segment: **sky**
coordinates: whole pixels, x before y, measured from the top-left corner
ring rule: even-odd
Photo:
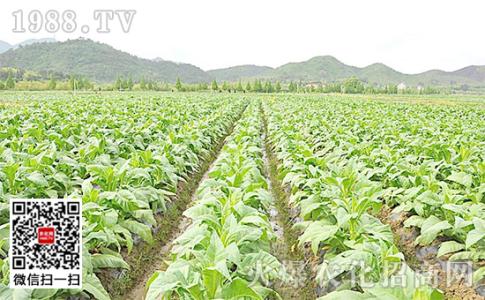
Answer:
[[[319,1],[307,0],[290,1],[282,0],[185,0],[159,1],[91,0],[75,1],[57,0],[29,1],[3,1],[0,13],[0,39],[13,44],[27,39],[51,37],[61,41],[83,37],[106,43],[116,48],[144,58],[160,57],[169,60],[194,64],[205,70],[244,64],[266,65],[276,67],[289,62],[303,61],[318,55],[332,55],[344,63],[361,67],[377,62],[384,63],[400,72],[417,73],[432,69],[451,71],[470,65],[485,65],[485,1],[411,0],[323,0]],[[23,10],[25,28],[29,24],[28,15],[36,9],[44,14],[51,9],[60,11],[71,10],[75,11],[78,28],[74,33],[49,33],[43,29],[37,33],[27,32],[23,33],[13,32],[15,20],[12,12]],[[129,33],[124,33],[116,17],[112,20],[110,33],[97,33],[98,21],[94,20],[93,11],[97,9],[126,10],[136,10]],[[84,34],[80,31],[81,25],[89,25],[90,33]]]

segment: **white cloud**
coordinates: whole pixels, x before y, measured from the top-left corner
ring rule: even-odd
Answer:
[[[161,57],[168,60],[188,62],[207,69],[248,63],[275,66],[291,61],[301,61],[317,55],[333,55],[345,63],[362,66],[377,62],[382,62],[400,71],[413,73],[435,68],[454,70],[470,64],[485,64],[485,41],[483,37],[485,1],[443,1],[341,0],[313,1],[309,0],[289,1],[265,0],[225,1],[221,0],[205,1],[190,0],[166,1],[95,1],[87,0],[70,3],[60,0],[32,1],[19,0],[2,3],[0,14],[0,39],[13,43],[26,39],[54,36],[43,31],[37,34],[24,34],[12,33],[13,19],[11,12],[18,9],[45,11],[49,9],[74,9],[79,17],[78,24],[93,24],[92,9],[137,9],[131,33],[125,34],[118,29],[109,34],[99,34],[93,31],[85,36],[112,45],[116,48],[147,58]],[[57,39],[77,38],[83,34],[54,34]]]

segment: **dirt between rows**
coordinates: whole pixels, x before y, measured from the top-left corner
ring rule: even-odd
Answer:
[[[155,255],[155,260],[148,267],[143,275],[139,280],[139,281],[129,292],[125,299],[143,299],[146,291],[146,283],[150,278],[154,272],[166,270],[167,266],[166,261],[168,259],[175,240],[184,232],[185,232],[191,223],[190,219],[182,215],[181,215],[178,222],[175,222],[176,226],[170,233],[170,237]],[[209,173],[212,169],[215,159],[206,171],[197,185],[194,192],[191,195],[189,203],[184,207],[184,211],[192,206],[196,198],[196,191],[200,183],[207,179]]]
[[[485,296],[481,296],[473,286],[457,273],[461,272],[466,265],[455,264],[456,270],[453,270],[453,265],[450,265],[448,259],[449,255],[442,258],[437,257],[439,246],[444,240],[439,238],[429,246],[424,247],[415,245],[415,240],[419,235],[419,231],[415,228],[406,228],[403,223],[409,217],[406,213],[394,214],[389,206],[383,206],[378,217],[384,223],[390,225],[393,233],[396,244],[403,253],[408,264],[415,272],[433,274],[432,286],[439,289],[444,292],[446,299],[455,300],[459,299],[470,300],[484,300]]]
[[[156,215],[157,227],[153,230],[155,242],[151,245],[144,242],[140,242],[134,247],[132,252],[128,255],[126,249],[122,249],[122,255],[125,260],[130,266],[130,270],[126,271],[102,269],[98,274],[103,285],[113,299],[122,299],[139,300],[144,299],[146,288],[145,284],[155,271],[166,268],[165,262],[169,255],[173,242],[190,224],[190,220],[181,215],[192,203],[195,197],[196,192],[201,182],[208,177],[208,173],[219,154],[226,141],[227,137],[231,135],[234,128],[242,116],[247,106],[241,110],[241,111],[228,128],[225,134],[211,152],[202,159],[199,167],[184,181],[179,181],[176,194],[167,205],[167,211]]]
[[[280,295],[284,299],[295,299],[308,300],[317,298],[315,275],[313,272],[318,264],[318,260],[313,255],[309,249],[302,250],[298,246],[298,233],[293,229],[294,221],[298,216],[298,212],[288,206],[289,195],[278,178],[277,168],[278,162],[274,153],[271,145],[267,138],[267,123],[264,112],[261,107],[260,113],[262,114],[262,136],[264,144],[263,146],[264,174],[267,179],[273,200],[273,206],[270,210],[270,220],[278,239],[272,246],[272,252],[284,266],[291,278],[286,281],[279,281],[274,283],[274,288]]]
[[[419,233],[416,229],[405,228],[403,223],[408,217],[403,214],[399,215],[391,214],[392,210],[385,205],[377,217],[385,224],[390,224],[396,244],[403,253],[406,259],[407,264],[414,270],[420,272],[430,272],[436,274],[436,279],[433,283],[435,287],[443,291],[446,299],[483,300],[485,296],[481,296],[474,287],[470,286],[464,279],[457,276],[447,284],[448,273],[446,267],[447,258],[444,260],[436,258],[439,241],[429,247],[416,247],[414,243]],[[316,256],[310,251],[309,247],[299,250],[297,248],[297,241],[298,233],[293,231],[292,226],[299,215],[298,210],[288,207],[289,190],[282,186],[280,181],[277,177],[277,167],[279,163],[272,150],[271,144],[265,139],[265,150],[267,154],[268,175],[272,184],[272,189],[275,199],[275,203],[277,211],[280,215],[277,219],[279,227],[283,228],[283,235],[289,249],[289,256],[296,258],[304,262],[307,267],[307,286],[314,291],[306,296],[301,289],[287,293],[283,290],[282,295],[284,299],[314,299],[318,296],[322,296],[325,292],[320,290],[316,285],[314,271],[321,262],[321,257]],[[267,121],[263,110],[261,109],[263,116],[263,129],[265,136],[267,133]],[[284,257],[284,254],[276,254]]]

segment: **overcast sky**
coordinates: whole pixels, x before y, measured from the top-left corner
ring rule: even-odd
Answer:
[[[318,55],[333,55],[344,63],[361,67],[376,62],[382,62],[402,72],[415,73],[437,68],[449,71],[473,64],[485,65],[485,0],[438,1],[346,0],[311,1],[253,0],[236,1],[224,0],[209,1],[195,0],[150,1],[98,0],[69,1],[61,0],[25,1],[2,1],[0,12],[0,39],[13,44],[29,38],[53,37],[59,40],[72,39],[82,36],[110,44],[116,48],[144,58],[160,57],[164,59],[195,64],[204,70],[243,64],[267,65],[275,67],[288,62],[302,61]],[[64,10],[71,9],[77,13],[78,28],[82,25],[88,25],[92,28],[88,34],[82,34],[79,29],[74,34],[48,33],[43,30],[38,33],[13,33],[14,21],[12,12],[22,8],[27,16],[33,8],[45,12],[50,9]],[[113,23],[110,34],[96,33],[97,22],[93,18],[93,9],[133,9],[137,10],[130,33],[123,33],[118,23]]]

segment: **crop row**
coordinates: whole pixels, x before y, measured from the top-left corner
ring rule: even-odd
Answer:
[[[222,97],[211,99],[199,96],[188,98],[99,99],[93,96],[69,102],[64,99],[47,101],[26,101],[22,106],[0,109],[0,298],[5,299],[14,296],[19,299],[29,298],[64,297],[70,294],[88,293],[98,299],[110,299],[95,273],[104,268],[130,268],[119,253],[126,246],[128,254],[139,241],[152,242],[152,230],[156,225],[155,214],[164,212],[177,191],[178,182],[185,180],[198,168],[200,162],[225,134],[245,105],[242,101]],[[8,202],[9,198],[83,198],[83,290],[8,290],[9,269],[7,256],[9,231],[8,218]]]
[[[271,200],[266,179],[262,174],[263,169],[261,129],[261,119],[256,105],[252,104],[248,108],[224,146],[219,157],[205,180],[200,185],[194,205],[185,211],[184,215],[191,220],[191,225],[175,240],[171,253],[171,261],[166,270],[155,273],[147,284],[147,299],[265,299],[271,296],[279,298],[278,294],[268,286],[273,280],[284,278],[285,273],[280,262],[270,254],[270,245],[276,238],[269,221],[268,212]]]
[[[268,101],[264,108],[268,119],[268,133],[275,152],[281,164],[279,168],[281,179],[291,189],[290,205],[297,207],[300,214],[300,221],[296,226],[304,231],[299,244],[310,243],[315,255],[324,256],[318,270],[317,278],[325,293],[337,289],[355,289],[365,292],[361,294],[352,291],[331,293],[325,298],[351,296],[357,299],[368,297],[383,297],[384,293],[399,293],[403,299],[426,295],[430,297],[439,293],[426,286],[388,289],[359,287],[349,276],[356,273],[367,281],[379,282],[393,274],[404,265],[404,257],[394,243],[391,229],[376,217],[384,204],[394,208],[393,213],[407,212],[405,225],[420,227],[420,232],[415,245],[426,245],[443,238],[438,252],[440,256],[455,252],[449,259],[483,260],[484,232],[484,152],[483,111],[466,108],[462,108],[349,101],[342,102],[305,100],[305,111],[295,100]],[[483,274],[483,268],[475,270],[475,281],[479,280]]]

